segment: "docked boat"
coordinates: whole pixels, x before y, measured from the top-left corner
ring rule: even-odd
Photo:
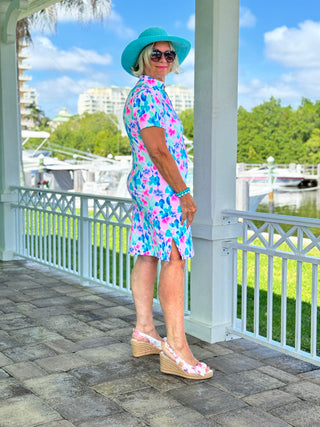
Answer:
[[[305,176],[301,171],[284,168],[276,167],[269,168],[268,166],[261,166],[245,171],[239,172],[236,179],[248,181],[251,184],[259,186],[267,186],[275,191],[286,191],[290,189],[316,188],[318,184],[317,179],[309,176]]]

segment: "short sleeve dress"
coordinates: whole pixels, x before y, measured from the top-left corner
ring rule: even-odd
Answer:
[[[165,91],[164,83],[148,76],[142,75],[135,86],[128,95],[124,109],[124,122],[132,150],[132,168],[127,181],[128,189],[134,202],[130,240],[129,253],[135,255],[145,255],[154,256],[165,261],[170,261],[172,239],[176,244],[182,259],[191,258],[194,254],[191,232],[191,228],[186,226],[186,222],[181,226],[182,213],[179,199],[173,190],[163,178],[152,161],[144,144],[140,134],[141,129],[154,126],[164,128],[167,146],[174,159],[185,182],[187,178],[188,167],[187,154],[183,138],[183,132],[182,123],[173,108],[170,100]]]

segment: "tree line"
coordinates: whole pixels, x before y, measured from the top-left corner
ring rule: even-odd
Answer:
[[[131,154],[130,144],[127,137],[122,136],[117,123],[117,119],[115,115],[102,112],[97,112],[93,114],[85,113],[82,115],[72,115],[69,121],[61,123],[54,130],[49,127],[51,121],[47,118],[43,118],[39,121],[40,125],[35,128],[39,130],[49,131],[50,135],[48,145],[43,148],[51,150],[52,154],[60,159],[65,159],[66,155],[59,152],[55,152],[54,147],[66,148],[70,148],[81,151],[87,152],[104,157],[110,155],[127,155]],[[29,142],[24,147],[29,148],[34,147],[38,143],[34,138],[30,138]]]
[[[242,107],[238,108],[238,162],[255,163],[265,162],[270,155],[275,159],[276,163],[288,163],[292,162],[304,164],[313,164],[320,163],[320,101],[313,102],[308,99],[303,98],[299,107],[295,110],[290,106],[282,107],[280,100],[272,99],[255,107],[249,112]]]
[[[269,101],[266,101],[248,111],[244,108],[240,106],[238,110],[238,132],[237,161],[247,163],[265,163],[268,157],[272,156],[278,164],[287,163],[315,164],[320,163],[320,101],[313,102],[306,98],[302,98],[301,104],[295,109],[290,106],[281,106],[281,100],[271,97]],[[193,140],[193,110],[189,110],[181,113],[181,117],[184,127],[184,132],[187,138]]]
[[[131,154],[130,145],[127,137],[123,137],[117,125],[117,119],[115,115],[102,112],[97,112],[93,114],[85,113],[81,115],[72,116],[70,120],[59,125],[52,134],[49,141],[58,145],[92,153],[104,157],[111,155],[126,155]]]
[[[281,101],[272,97],[268,100],[248,111],[240,106],[238,110],[238,134],[237,161],[247,163],[265,163],[269,156],[274,157],[276,164],[287,163],[315,164],[320,163],[320,101],[313,102],[306,98],[302,99],[301,103],[295,110],[290,106],[281,106]],[[108,115],[102,112],[72,116],[70,120],[59,125],[55,130],[51,131],[50,142],[61,146],[89,152],[102,156],[113,155],[127,155],[131,153],[129,141],[127,137],[122,136],[117,123],[117,118],[113,115]],[[191,109],[181,112],[180,117],[183,124],[185,136],[190,140],[194,140],[194,113]],[[48,120],[42,117],[37,128],[43,130],[48,130]],[[63,154],[57,154],[59,158],[63,158]]]

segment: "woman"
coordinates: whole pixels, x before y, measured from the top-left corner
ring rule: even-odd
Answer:
[[[176,72],[190,50],[190,43],[185,39],[168,35],[164,29],[154,27],[146,30],[125,48],[121,60],[123,68],[132,75],[139,77],[138,82],[128,96],[124,110],[124,121],[132,149],[133,163],[132,170],[128,177],[128,189],[134,201],[130,239],[130,253],[138,256],[132,272],[131,283],[138,321],[132,337],[133,356],[138,357],[148,354],[160,354],[160,368],[162,372],[193,379],[202,379],[212,377],[212,372],[208,366],[195,359],[187,343],[184,327],[184,272],[185,260],[194,255],[190,227],[197,209],[186,183],[188,163],[181,122],[173,109],[164,87],[165,77],[171,71]],[[155,328],[152,314],[153,294],[159,258],[161,262],[161,268],[159,284],[159,297],[167,329],[167,339],[162,340]]]

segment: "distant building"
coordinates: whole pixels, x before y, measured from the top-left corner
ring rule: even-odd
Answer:
[[[111,86],[106,88],[95,88],[89,89],[84,93],[79,95],[78,106],[78,114],[80,115],[86,112],[92,114],[101,111],[107,114],[115,114],[117,117],[122,116],[122,112],[124,105],[126,99],[130,91],[130,88],[122,88],[115,86]]]
[[[194,106],[194,94],[192,90],[185,86],[181,85],[165,85],[165,89],[171,101],[173,107],[177,114],[179,114],[185,110],[192,109]]]
[[[115,114],[120,122],[122,122],[122,113],[126,99],[131,89],[127,87],[122,88],[115,86],[111,86],[106,88],[95,88],[89,89],[84,93],[79,95],[78,106],[78,114],[80,115],[86,112],[91,114],[99,111],[103,111],[107,114]],[[168,85],[165,89],[170,98],[174,108],[178,114],[187,109],[193,108],[194,104],[194,98],[193,91],[182,85]]]
[[[66,108],[62,108],[59,112],[57,116],[56,116],[48,123],[49,125],[53,130],[57,128],[57,126],[58,126],[63,123],[69,121],[72,116],[68,111]]]
[[[38,107],[38,95],[35,89],[27,86],[25,82],[32,80],[32,77],[24,74],[25,71],[31,69],[31,65],[24,63],[24,60],[28,58],[29,54],[25,51],[29,44],[23,43],[19,43],[18,48],[18,69],[19,91],[20,110],[21,116],[21,128],[25,130],[32,129],[35,125],[34,121],[32,117],[32,109]]]

